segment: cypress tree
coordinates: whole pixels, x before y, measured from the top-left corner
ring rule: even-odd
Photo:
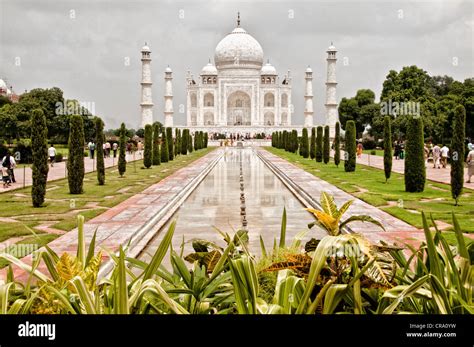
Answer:
[[[162,128],[161,139],[161,162],[164,163],[169,161],[169,154],[168,141],[166,132],[166,128]]]
[[[204,148],[207,148],[208,146],[208,133],[207,131],[204,135]]]
[[[457,207],[463,188],[464,165],[465,151],[465,143],[464,145],[465,135],[466,111],[463,105],[459,105],[454,109],[453,126],[451,148],[451,191],[453,199],[455,199],[455,203]]]
[[[340,162],[340,123],[336,121],[335,130],[334,149],[335,150],[334,157],[334,162],[337,168]]]
[[[189,130],[187,129],[183,129],[181,144],[181,154],[183,155],[187,155],[188,147],[189,134]]]
[[[391,175],[392,167],[392,142],[391,125],[391,121],[390,116],[385,116],[384,119],[384,169],[386,181],[387,182]]]
[[[283,132],[283,149],[285,149],[285,151],[288,151],[288,133],[285,129]]]
[[[199,148],[199,131],[197,131],[195,132],[194,143],[194,150],[198,150]]]
[[[345,137],[345,149],[344,168],[346,172],[351,172],[355,171],[356,167],[356,130],[355,123],[352,119],[346,122]]]
[[[32,183],[31,194],[33,207],[41,207],[44,202],[46,191],[47,177],[49,169],[48,164],[48,152],[47,137],[48,131],[46,121],[46,117],[41,109],[35,109],[32,114],[31,121],[31,143],[33,164],[32,167]]]
[[[153,148],[152,150],[153,138],[153,130],[151,125],[147,124],[146,126],[145,124],[145,136],[144,143],[145,141],[144,148],[144,164],[145,168],[150,168],[152,164],[152,154]]]
[[[315,157],[317,162],[322,162],[323,158],[323,128],[322,126],[318,126],[317,129],[316,144],[315,153]]]
[[[103,149],[104,141],[104,135],[103,130],[104,124],[101,118],[97,117],[95,119],[95,128],[96,138],[95,138],[97,158],[97,177],[99,185],[105,185],[105,174],[104,153]]]
[[[152,164],[155,165],[160,165],[161,163],[160,148],[159,143],[160,125],[158,122],[154,122],[156,123],[153,123],[153,147]]]
[[[271,146],[274,147],[275,147],[275,132],[273,132],[271,138]]]
[[[85,144],[83,121],[82,116],[78,115],[73,115],[70,119],[69,144],[68,142],[69,152],[67,162],[68,178],[69,190],[71,194],[79,194],[83,193],[84,165],[84,142]]]
[[[181,150],[180,143],[180,129],[176,128],[175,131],[175,137],[174,156],[177,157],[180,153],[180,148]]]
[[[123,176],[126,171],[126,140],[127,142],[126,135],[126,128],[124,123],[122,123],[120,129],[119,151],[118,170],[121,177],[123,177]]]
[[[301,144],[301,147],[302,151],[300,151],[302,155],[304,158],[308,158],[309,156],[309,147],[308,130],[305,128],[303,128]]]
[[[310,157],[313,161],[315,159],[316,145],[316,130],[314,127],[311,129],[311,133],[310,150]]]
[[[169,153],[168,157],[169,161],[172,161],[174,157],[173,154],[174,153],[173,146],[174,148],[173,143],[172,128],[168,127],[170,128],[166,128],[166,136],[168,149]]]
[[[426,172],[424,156],[424,146],[423,123],[421,117],[411,117],[408,121],[407,131],[406,152],[404,173],[405,175],[405,191],[410,192],[422,192],[424,189],[426,177]]]
[[[192,153],[193,151],[194,146],[193,143],[193,137],[191,133],[189,133],[188,140],[188,149],[189,153]]]
[[[327,164],[329,162],[330,154],[330,133],[329,135],[330,130],[328,125],[326,125],[324,129],[324,133],[323,150],[323,159],[325,164]]]
[[[298,144],[298,134],[296,130],[293,130],[292,133],[292,151],[293,153],[297,153],[299,145]]]

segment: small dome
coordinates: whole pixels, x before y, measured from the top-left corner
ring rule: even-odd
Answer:
[[[7,88],[6,93],[8,96],[13,94],[12,93],[12,92],[9,88],[8,90]]]
[[[150,47],[145,43],[146,44],[142,47],[141,51],[144,52],[151,52]]]
[[[249,67],[260,69],[263,64],[263,50],[258,41],[241,27],[237,27],[229,34],[222,39],[217,45],[215,49],[215,62],[217,68],[225,67],[232,68],[239,67],[239,65],[246,65]]]
[[[328,52],[331,51],[337,51],[335,46],[334,46],[332,42],[331,43],[331,44],[328,48]]]
[[[203,67],[201,71],[201,75],[217,75],[218,73],[216,68],[210,61],[208,64]]]
[[[172,69],[168,66],[165,70],[166,73],[172,73]]]
[[[1,78],[0,80],[0,89],[7,89],[7,84],[6,86],[5,80],[4,82]]]
[[[261,72],[261,74],[264,75],[277,75],[277,71],[276,71],[275,67],[268,62],[262,67]]]
[[[313,72],[311,68],[308,66],[306,69],[306,73],[312,73]]]

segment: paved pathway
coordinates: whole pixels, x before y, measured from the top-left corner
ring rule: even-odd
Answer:
[[[426,172],[427,176],[427,179],[437,182],[444,183],[450,185],[450,165],[446,168],[437,169],[433,168],[433,163],[428,163]],[[357,158],[356,161],[357,163],[374,167],[380,169],[384,170],[383,157],[381,156],[365,154],[362,154],[361,158]],[[393,157],[392,164],[392,171],[403,174],[404,172],[404,160],[397,160]],[[464,188],[474,189],[474,180],[470,183],[466,183],[467,177],[467,168],[465,168],[464,181]],[[341,151],[341,158],[344,158],[344,151]],[[333,156],[334,151],[332,151]]]
[[[304,191],[318,201],[320,196],[323,191],[333,195],[337,205],[340,206],[345,202],[349,200],[355,200],[346,213],[346,217],[353,215],[369,215],[383,224],[386,230],[385,232],[379,227],[371,223],[355,222],[348,226],[355,232],[362,234],[375,243],[383,240],[392,244],[398,241],[402,243],[410,239],[410,243],[416,243],[424,239],[424,235],[422,231],[391,215],[345,192],[329,183],[294,165],[284,159],[277,156],[265,150],[259,149],[260,154],[273,164]]]
[[[26,167],[20,164],[15,170],[16,183],[12,183],[10,187],[6,188],[0,187],[0,193],[10,191],[32,185],[32,172],[31,167]],[[53,167],[49,166],[48,181],[53,181],[67,177],[66,162],[64,161],[59,163],[55,163]],[[96,170],[96,157],[94,161],[88,157],[84,157],[85,172],[88,173]],[[118,165],[118,155],[116,158],[110,157],[105,159],[104,163],[106,168]],[[141,153],[136,152],[134,155],[127,154],[126,157],[127,162],[144,159]]]
[[[105,249],[114,252],[118,251],[120,245],[126,245],[137,232],[142,228],[167,205],[169,201],[175,198],[183,189],[188,184],[222,154],[222,150],[215,150],[177,171],[153,185],[85,223],[84,228],[85,238],[87,245],[92,238],[93,233],[97,230],[96,241],[96,250]],[[60,255],[66,252],[75,254],[77,247],[77,228],[49,243],[48,246]],[[27,278],[25,273],[19,267],[14,267],[15,278],[22,280]],[[28,255],[21,260],[30,265],[33,256]],[[157,224],[153,229],[153,234],[161,228],[162,224]],[[5,278],[6,272],[4,268],[0,272],[0,279]],[[42,272],[47,273],[46,267],[42,263],[39,268]],[[168,219],[174,212],[170,212],[162,219]],[[141,240],[137,245],[142,248],[145,246]],[[104,252],[103,259],[108,259]]]

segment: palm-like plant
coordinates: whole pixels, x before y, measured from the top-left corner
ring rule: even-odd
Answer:
[[[337,205],[335,204],[333,196],[325,192],[321,192],[320,202],[322,210],[318,210],[310,208],[305,209],[315,215],[316,221],[308,225],[308,229],[317,224],[324,228],[329,235],[334,236],[340,235],[343,227],[352,222],[368,222],[376,225],[385,230],[381,223],[368,215],[354,215],[341,222],[342,215],[349,209],[354,200],[348,200],[338,209]]]

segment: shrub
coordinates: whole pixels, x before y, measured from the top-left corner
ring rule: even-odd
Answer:
[[[322,126],[318,126],[317,129],[316,142],[315,153],[315,157],[317,162],[322,162],[323,158],[323,128]]]
[[[104,124],[101,118],[95,116],[95,133],[96,137],[95,139],[97,155],[97,177],[99,185],[105,185],[105,174],[104,153],[103,149],[104,139],[104,135],[103,130]]]
[[[458,105],[454,110],[452,139],[451,146],[451,191],[453,199],[455,199],[455,204],[458,205],[458,201],[463,189],[465,146],[464,142],[465,138],[466,109],[462,105]]]
[[[126,171],[126,140],[127,142],[126,136],[127,130],[124,123],[122,123],[120,128],[119,135],[120,139],[119,142],[119,152],[118,169],[120,176],[123,177],[123,176]]]
[[[370,153],[372,155],[376,155],[377,154],[376,150],[371,150]]]
[[[302,135],[300,150],[300,156],[301,154],[304,158],[308,158],[309,156],[309,147],[308,130],[305,128],[303,128]]]
[[[61,153],[57,153],[55,157],[55,162],[58,163],[63,161],[63,154]]]
[[[161,162],[164,163],[169,161],[169,157],[168,140],[166,134],[166,128],[162,128],[161,139]]]
[[[384,169],[386,181],[390,178],[392,169],[392,142],[391,125],[391,121],[390,116],[385,116],[384,119]]]
[[[153,137],[153,130],[151,125],[147,124],[146,126],[145,124],[145,131],[144,158],[144,164],[145,168],[150,168],[152,164],[152,155],[153,147],[152,149]]]
[[[69,150],[67,164],[68,178],[69,190],[71,194],[81,194],[83,191],[84,167],[84,145],[85,141],[84,136],[83,118],[79,115],[74,115],[70,117],[69,143],[68,144]]]
[[[337,167],[340,163],[340,123],[338,122],[336,122],[335,126],[335,130],[334,149],[335,153],[334,154],[334,162]]]
[[[41,207],[44,202],[46,191],[47,177],[49,168],[48,165],[47,128],[45,115],[41,109],[35,109],[32,114],[31,121],[31,140],[33,156],[32,177],[32,190],[31,188],[32,203],[34,207]]]
[[[174,158],[174,149],[173,151],[174,146],[173,143],[172,128],[168,127],[170,128],[166,128],[166,137],[169,154],[168,157],[169,161],[172,161]]]
[[[377,145],[376,141],[372,139],[368,138],[364,138],[362,141],[362,145],[364,149],[370,150],[372,149],[376,149]]]
[[[160,165],[161,163],[160,151],[159,138],[161,125],[159,122],[155,122],[154,124],[153,122],[153,147],[152,164],[155,165]]]
[[[316,128],[313,127],[311,130],[311,134],[310,147],[309,152],[310,150],[310,157],[313,161],[315,159],[316,147]]]
[[[406,145],[406,153],[404,173],[405,183],[405,190],[408,192],[422,192],[424,189],[426,177],[426,172],[424,156],[424,149],[423,122],[421,117],[411,117],[408,121],[407,131],[406,138],[407,136]]]
[[[356,130],[355,121],[350,120],[346,122],[345,135],[345,156],[344,167],[346,172],[351,172],[355,171],[356,167]]]
[[[323,155],[323,159],[325,164],[327,164],[329,162],[330,154],[330,129],[328,125],[324,128]]]

